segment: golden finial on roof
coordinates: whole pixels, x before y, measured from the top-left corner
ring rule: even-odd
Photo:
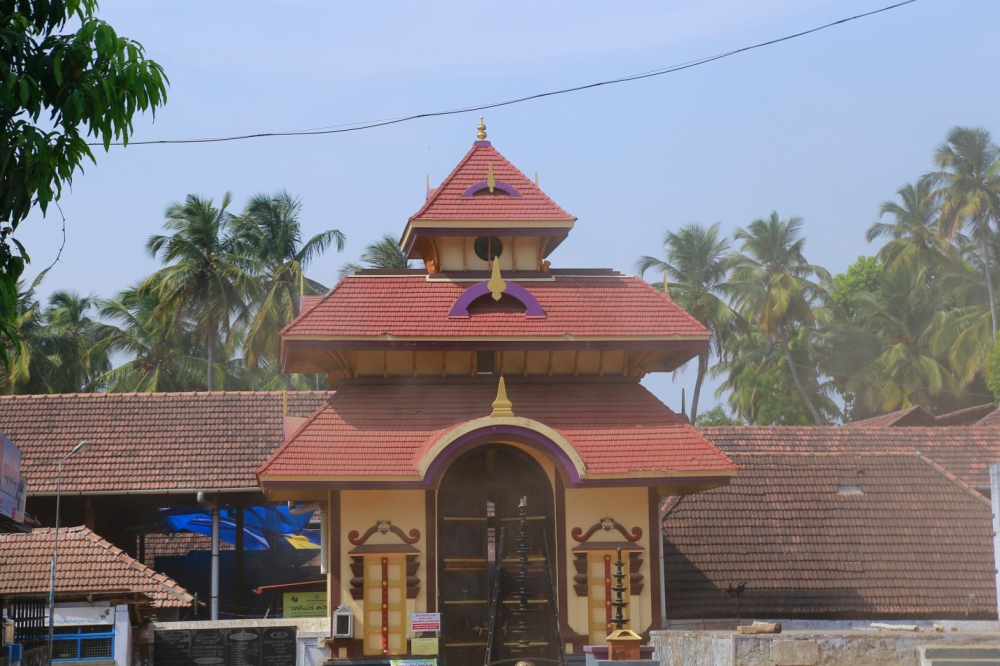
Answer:
[[[493,410],[489,418],[495,418],[514,417],[515,415],[512,409],[512,404],[508,398],[506,392],[504,379],[501,375],[496,399],[492,404]]]
[[[492,163],[488,163],[488,174],[486,182],[489,192],[493,193],[496,185],[496,181],[494,175],[493,167]]]
[[[483,141],[487,139],[486,127],[483,120],[483,116],[480,116],[480,122],[477,128],[478,131],[476,136],[479,141]]]
[[[494,300],[499,301],[508,284],[501,277],[498,258],[494,257],[493,262],[491,277],[487,284]]]

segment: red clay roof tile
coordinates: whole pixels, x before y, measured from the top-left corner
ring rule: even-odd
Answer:
[[[29,495],[55,492],[56,466],[50,463],[68,452],[74,444],[86,438],[93,446],[63,464],[63,489],[65,493],[181,489],[216,490],[258,487],[253,471],[284,441],[282,392],[217,392],[203,393],[94,394],[0,396],[0,429],[22,449],[22,473],[28,480]],[[331,392],[288,392],[289,415],[303,417],[313,413]]]
[[[449,312],[456,299],[474,282],[429,281],[426,276],[409,274],[396,276],[350,276],[343,278],[325,298],[284,328],[282,336],[330,336],[373,337],[387,334],[395,336],[432,336],[445,340],[454,337],[500,338],[528,336],[607,336],[638,338],[678,336],[707,338],[709,333],[703,326],[666,296],[638,278],[611,274],[599,277],[559,275],[550,280],[517,282],[536,298],[546,313],[544,318],[525,318],[522,303],[506,297],[496,304],[488,297],[477,300],[469,318],[449,318]],[[517,281],[511,275],[503,279]]]
[[[488,142],[475,142],[472,148],[438,187],[429,192],[429,196],[420,210],[411,217],[410,221],[487,221],[508,220],[531,221],[571,221],[576,219],[556,204],[519,170],[515,167]],[[495,180],[515,188],[520,197],[509,196],[496,189],[493,195],[461,196],[473,185],[487,180],[491,164]]]
[[[492,377],[489,381],[458,380],[436,383],[345,383],[309,421],[257,471],[262,476],[408,476],[417,475],[420,459],[428,447],[446,432],[466,422],[489,415],[498,388]],[[589,474],[675,471],[729,472],[735,466],[691,427],[638,383],[579,382],[554,385],[512,382],[506,386],[516,416],[537,421],[561,433],[578,451]]]
[[[138,593],[146,596],[153,608],[176,608],[191,607],[195,602],[194,597],[170,578],[140,563],[90,530],[84,527],[60,528],[56,590],[57,595],[73,595],[119,593]],[[50,584],[50,566],[54,543],[54,529],[41,527],[29,533],[0,534],[0,560],[2,567],[0,578],[0,595],[39,595],[48,593]]]
[[[990,502],[954,482],[917,456],[904,454],[788,453],[768,452],[732,454],[741,471],[729,486],[687,496],[674,503],[665,520],[665,565],[669,618],[736,617],[735,601],[727,594],[728,586],[748,581],[738,606],[743,618],[874,618],[997,619]],[[838,487],[855,487],[855,493],[838,492]]]

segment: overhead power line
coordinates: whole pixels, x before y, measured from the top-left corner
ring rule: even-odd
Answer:
[[[274,137],[288,137],[336,134],[361,131],[423,119],[461,114],[498,108],[540,99],[573,93],[591,89],[661,76],[696,67],[739,54],[792,40],[853,21],[893,10],[913,3],[918,0],[905,0],[900,2],[871,11],[840,19],[814,28],[721,53],[674,65],[645,72],[587,84],[539,93],[503,101],[432,112],[419,113],[395,118],[360,122],[317,128],[215,137],[137,141],[130,141],[127,145],[154,145],[216,143]],[[91,142],[87,145],[102,146],[104,142]],[[109,145],[125,145],[125,142],[115,141]]]

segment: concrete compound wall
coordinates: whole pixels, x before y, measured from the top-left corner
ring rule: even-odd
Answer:
[[[652,631],[652,641],[661,666],[921,666],[920,647],[993,644],[998,642],[997,634],[992,632],[880,632],[879,631],[835,632],[796,631],[773,635],[742,635],[731,632],[705,631]]]

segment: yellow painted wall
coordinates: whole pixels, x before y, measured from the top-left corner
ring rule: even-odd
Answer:
[[[648,492],[646,488],[626,488],[566,489],[566,518],[565,535],[567,546],[567,571],[571,580],[568,592],[568,621],[574,632],[587,635],[589,629],[587,597],[578,597],[572,587],[572,577],[575,573],[573,548],[578,543],[569,535],[572,529],[577,526],[585,532],[603,517],[611,517],[630,531],[638,525],[644,533],[637,544],[644,548],[642,568],[638,571],[644,575],[644,586],[641,594],[633,596],[625,615],[631,619],[631,629],[641,633],[650,627],[652,616],[652,587],[650,581],[650,566],[656,566],[657,562],[650,562],[649,539]],[[587,543],[625,541],[617,530],[606,532],[599,529]]]
[[[420,531],[420,539],[412,546],[421,551],[419,557],[420,566],[416,574],[421,580],[419,593],[417,599],[407,599],[407,613],[425,611],[428,591],[426,586],[428,566],[435,566],[427,561],[426,552],[425,493],[421,490],[373,491],[363,490],[343,490],[341,494],[341,533],[333,536],[339,543],[341,555],[341,599],[352,608],[355,618],[354,637],[362,637],[365,618],[362,600],[354,600],[351,595],[351,556],[348,552],[354,547],[347,539],[348,533],[353,530],[363,534],[380,519],[387,519],[408,534],[413,527]],[[397,535],[390,533],[385,535],[375,532],[365,544],[377,545],[381,544],[394,545],[402,543]]]
[[[474,237],[438,237],[437,241],[443,271],[484,271],[489,269],[489,265],[474,253]],[[538,237],[532,236],[513,237],[501,234],[500,238],[504,246],[503,252],[499,258],[501,271],[506,273],[515,271],[515,258],[517,271],[538,271]]]

